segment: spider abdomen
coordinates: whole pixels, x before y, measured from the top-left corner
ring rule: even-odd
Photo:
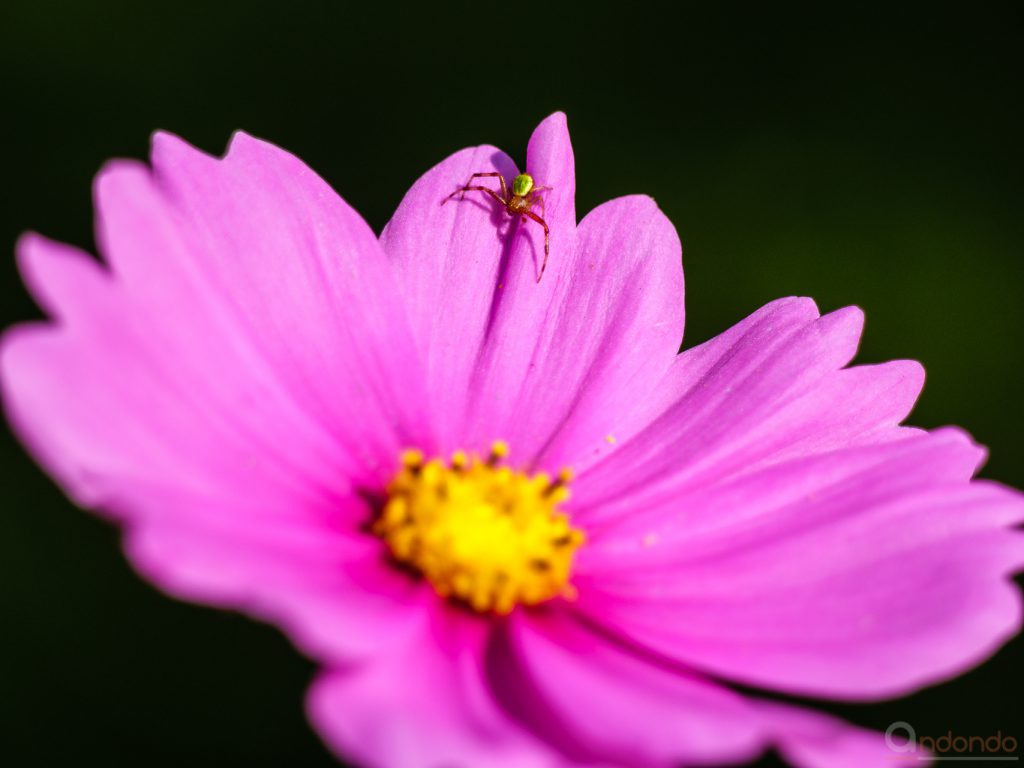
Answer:
[[[510,214],[521,214],[531,210],[532,203],[528,198],[520,196],[513,196],[508,202],[507,207]]]

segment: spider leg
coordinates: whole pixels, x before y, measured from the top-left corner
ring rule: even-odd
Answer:
[[[530,202],[531,206],[535,204],[539,203],[541,208],[541,217],[546,219],[546,197],[538,194],[540,192],[549,191],[554,189],[553,187],[544,185],[533,188],[530,194]]]
[[[442,203],[442,205],[456,195],[461,193],[464,196],[465,191],[479,191],[487,194],[500,203],[503,207],[507,209],[507,201],[499,196],[493,189],[487,187],[476,185],[470,185],[457,190],[447,197]]]
[[[442,206],[457,194],[461,194],[460,200],[464,198],[464,192],[478,187],[471,186],[474,179],[490,177],[497,177],[500,183],[503,202],[508,200],[508,196],[507,187],[503,175],[499,172],[482,172],[472,174],[464,186],[447,197],[442,202]]]
[[[537,279],[537,284],[541,281],[547,264],[549,253],[549,228],[544,219],[531,211],[526,211],[523,215],[540,224],[544,228],[545,240],[544,249],[545,253],[540,272]]]

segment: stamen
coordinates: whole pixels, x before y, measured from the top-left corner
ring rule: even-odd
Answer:
[[[461,471],[465,469],[468,464],[468,456],[464,451],[458,450],[453,453],[451,461],[451,468],[457,471]]]
[[[421,469],[424,459],[424,455],[420,450],[411,449],[402,453],[402,463],[407,469],[416,471],[417,472]]]
[[[509,454],[509,446],[503,441],[495,441],[492,445],[490,453],[486,464],[491,467],[497,466]]]
[[[532,606],[558,597],[569,600],[576,595],[569,583],[572,558],[584,539],[582,531],[573,527],[559,505],[568,499],[572,472],[563,469],[553,481],[545,473],[528,474],[501,465],[510,452],[507,443],[496,441],[485,460],[456,450],[447,466],[439,459],[425,461],[422,452],[408,451],[402,455],[402,468],[389,486],[387,501],[372,529],[385,540],[394,559],[421,572],[440,595],[462,601],[478,611],[508,614],[518,605]]]
[[[545,495],[554,497],[558,497],[559,502],[568,499],[568,493],[566,487],[573,477],[573,473],[571,469],[567,468],[563,468],[555,480],[551,482],[545,491]]]

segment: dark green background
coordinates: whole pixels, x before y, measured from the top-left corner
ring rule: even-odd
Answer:
[[[637,191],[653,195],[681,232],[687,273],[688,345],[704,340],[776,296],[810,294],[825,311],[855,302],[868,312],[861,361],[908,357],[924,361],[930,377],[913,424],[962,424],[993,451],[984,475],[1024,487],[1022,193],[1021,20],[1016,12],[865,9],[801,10],[727,3],[695,5],[502,3],[490,1],[352,6],[340,3],[5,2],[0,7],[0,136],[3,148],[0,239],[6,252],[26,228],[92,248],[90,178],[108,156],[144,157],[150,132],[164,127],[217,154],[237,127],[271,140],[299,154],[379,229],[415,177],[458,147],[495,142],[521,160],[531,128],[554,109],[566,110],[576,147],[580,215],[607,198]],[[71,506],[8,435],[0,443],[4,514],[0,515],[1,761],[17,766],[99,761],[108,766],[332,765],[302,717],[301,696],[313,670],[275,630],[232,615],[172,602],[136,578],[121,559],[115,532]],[[827,708],[875,729],[903,719],[924,733],[990,734],[999,729],[1024,739],[1019,714],[1024,645],[1019,639],[967,677],[899,702]],[[4,325],[37,316],[6,256],[0,262]]]

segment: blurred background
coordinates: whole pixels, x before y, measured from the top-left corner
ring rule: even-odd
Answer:
[[[959,423],[992,450],[984,475],[1024,488],[1024,221],[1022,207],[1021,17],[1019,7],[916,11],[846,4],[811,10],[723,3],[487,2],[421,3],[55,2],[5,0],[0,8],[0,135],[4,152],[0,204],[0,326],[40,316],[20,286],[11,255],[16,235],[29,228],[92,250],[91,177],[109,156],[146,157],[149,133],[163,127],[218,155],[239,127],[300,155],[379,230],[415,177],[448,154],[466,145],[494,142],[522,161],[531,128],[552,110],[567,112],[576,153],[579,215],[610,197],[636,192],[652,194],[680,231],[687,279],[687,345],[699,344],[777,296],[812,295],[824,311],[855,303],[868,313],[860,361],[915,357],[928,368],[928,384],[911,422],[926,427]],[[301,696],[314,670],[274,629],[231,614],[173,602],[136,578],[122,559],[115,530],[74,508],[5,432],[0,442],[4,513],[0,517],[0,756],[13,767],[97,761],[107,766],[334,766],[304,719]],[[976,672],[903,700],[871,705],[821,705],[858,723],[881,730],[896,719],[912,723],[920,734],[1024,734],[1019,714],[1024,645],[1019,638]]]

